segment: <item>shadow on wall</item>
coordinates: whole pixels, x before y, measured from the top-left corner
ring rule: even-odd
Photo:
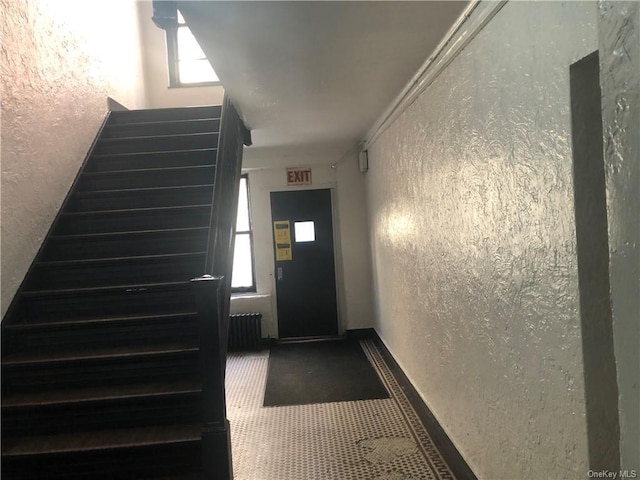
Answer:
[[[570,72],[575,210],[579,289],[582,336],[588,444],[589,448],[589,467],[594,471],[616,471],[620,469],[619,446],[618,388],[613,340],[613,331],[609,277],[609,254],[603,147],[599,58],[598,51],[571,65]]]

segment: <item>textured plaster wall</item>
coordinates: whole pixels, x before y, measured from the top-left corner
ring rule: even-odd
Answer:
[[[569,82],[569,65],[598,48],[596,3],[509,2],[462,52],[372,146],[367,184],[372,239],[376,329],[476,474],[487,479],[586,478],[588,465],[573,198]]]
[[[222,104],[224,93],[223,86],[168,88],[168,65],[166,47],[166,36],[164,31],[156,26],[151,19],[153,14],[152,1],[138,1],[140,24],[144,47],[144,65],[149,108],[162,108],[207,105],[218,105]]]
[[[367,215],[365,175],[359,172],[357,156],[349,156],[337,165],[337,198],[340,233],[339,237],[343,286],[343,316],[346,320],[346,328],[351,329],[369,328],[373,326],[372,293],[372,278],[368,220]]]
[[[610,258],[609,272],[611,288],[615,354],[618,379],[620,430],[620,451],[621,469],[640,470],[640,396],[639,392],[640,372],[640,302],[638,294],[640,290],[640,221],[639,217],[640,195],[640,19],[640,2],[599,2],[599,20],[600,70],[602,94],[605,165],[607,185],[607,206]]]
[[[130,108],[140,108],[146,105],[137,10],[135,3],[123,0],[109,2],[108,8],[96,8],[97,3],[80,0],[0,0],[2,41],[0,49],[2,97],[1,136],[2,284],[2,313],[3,315],[48,230],[107,111],[107,96]]]

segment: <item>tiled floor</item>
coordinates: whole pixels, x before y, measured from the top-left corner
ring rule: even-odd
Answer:
[[[268,352],[230,354],[227,364],[227,406],[231,429],[234,471],[234,479],[239,480],[406,480],[453,479],[453,475],[435,447],[373,343],[366,340],[360,343],[392,395],[387,399],[281,407],[262,407],[268,361]]]

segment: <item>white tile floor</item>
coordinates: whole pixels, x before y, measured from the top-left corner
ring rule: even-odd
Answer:
[[[280,407],[262,407],[268,362],[268,351],[253,353],[230,353],[227,364],[227,408],[231,428],[234,474],[235,480],[400,480],[455,479],[437,450],[372,342],[364,340],[361,345],[391,393],[391,398],[387,399]]]

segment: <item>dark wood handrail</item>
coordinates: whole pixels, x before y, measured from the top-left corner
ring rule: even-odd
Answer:
[[[221,313],[224,319],[228,318],[230,308],[231,276],[233,262],[235,229],[236,224],[243,149],[243,145],[250,135],[233,104],[225,95],[221,116],[221,127],[218,146],[218,159],[216,171],[211,228],[209,242],[214,245],[208,252],[205,269],[205,273],[215,276],[225,277],[221,287],[222,302]],[[224,351],[226,356],[228,324],[228,320],[222,324],[224,341]]]
[[[232,102],[225,96],[221,116],[221,127],[218,144],[212,208],[207,253],[203,276],[192,280],[196,297],[199,325],[202,386],[202,438],[204,479],[229,480],[233,478],[229,425],[226,415],[225,394],[225,375],[233,255],[243,144],[251,138]]]
[[[191,281],[195,291],[199,327],[202,401],[202,434],[203,470],[204,478],[208,480],[218,479],[225,480],[233,478],[232,463],[229,429],[229,423],[226,417],[225,388],[224,382],[225,374],[225,362],[222,355],[224,341],[221,335],[223,318],[220,314],[221,299],[219,291],[224,278],[205,275]]]

